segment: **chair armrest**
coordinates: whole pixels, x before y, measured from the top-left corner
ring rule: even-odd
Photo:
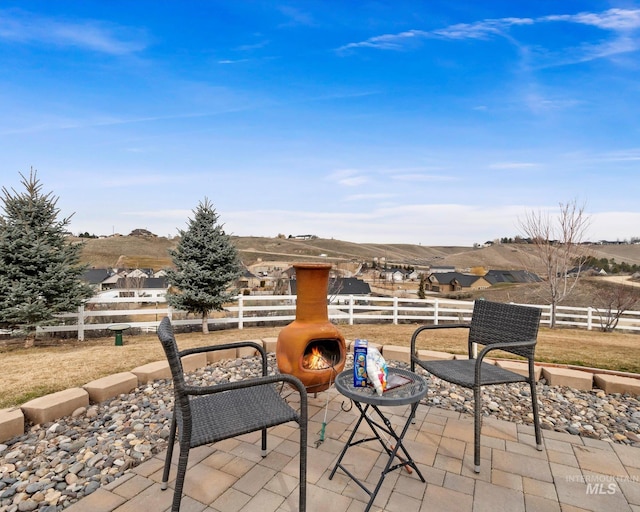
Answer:
[[[181,350],[178,354],[181,358],[188,355],[201,353],[212,352],[220,350],[242,347],[253,347],[259,352],[262,358],[262,375],[267,376],[267,358],[266,351],[263,346],[255,342],[246,340],[248,341],[243,341],[210,346],[197,347]]]
[[[417,337],[423,332],[427,330],[441,329],[470,328],[470,324],[446,324],[442,325],[426,325],[418,327],[414,332],[411,338],[410,348],[411,360],[411,371],[415,371],[415,361],[420,360],[417,356],[416,347],[415,348]]]
[[[503,342],[493,343],[490,345],[484,347],[478,355],[475,368],[476,379],[480,380],[481,369],[483,360],[490,351],[499,350],[507,348],[524,348],[528,347],[535,346],[537,342],[535,339],[530,341],[514,342]]]
[[[278,383],[281,382],[288,383],[294,387],[300,395],[301,417],[306,422],[307,412],[307,392],[303,383],[295,376],[288,374],[276,374],[256,378],[252,378],[239,381],[216,384],[208,386],[196,386],[188,385],[184,387],[184,393],[190,395],[197,396],[213,394],[232,390]],[[304,419],[302,417],[304,411]]]

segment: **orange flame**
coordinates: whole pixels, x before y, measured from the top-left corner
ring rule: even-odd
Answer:
[[[305,355],[303,358],[303,368],[314,370],[319,370],[324,369],[332,367],[317,347],[313,347],[310,353]]]

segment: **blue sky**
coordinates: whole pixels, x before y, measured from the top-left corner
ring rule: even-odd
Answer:
[[[72,216],[71,231],[110,235],[144,227],[161,236],[176,235],[205,196],[212,201],[228,233],[240,236],[313,235],[359,242],[466,245],[521,233],[519,223],[529,211],[556,212],[560,203],[579,202],[590,216],[589,240],[640,237],[640,1],[565,1],[290,1],[56,1],[0,2],[0,181],[3,188],[20,190],[20,174],[36,168],[44,189],[58,196],[61,213]]]

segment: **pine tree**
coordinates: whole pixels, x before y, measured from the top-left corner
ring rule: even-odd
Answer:
[[[57,207],[57,198],[50,193],[44,194],[36,172],[32,168],[28,179],[21,174],[25,191],[21,193],[2,187],[3,215],[0,215],[0,325],[6,328],[23,330],[27,336],[29,345],[38,325],[54,324],[56,314],[73,311],[94,293],[90,287],[80,279],[86,267],[79,262],[83,245],[67,243],[66,236],[70,217],[58,220],[60,211]]]
[[[180,240],[176,249],[169,251],[176,269],[167,269],[167,276],[172,289],[166,298],[172,307],[202,316],[202,333],[208,333],[208,316],[211,311],[223,309],[223,305],[234,296],[229,290],[230,285],[241,273],[241,265],[235,248],[223,230],[223,226],[217,222],[219,218],[211,202],[206,198],[194,211],[194,219],[189,219],[187,231],[180,230]]]

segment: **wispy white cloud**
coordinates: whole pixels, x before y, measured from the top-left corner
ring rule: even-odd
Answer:
[[[339,53],[360,48],[368,48],[398,51],[407,49],[417,41],[432,38],[455,40],[466,40],[470,39],[485,40],[497,36],[513,40],[510,32],[513,27],[528,26],[544,23],[560,22],[587,25],[614,32],[614,38],[597,44],[583,44],[573,48],[565,48],[556,55],[539,52],[535,56],[539,58],[544,56],[542,66],[566,65],[572,63],[588,61],[636,51],[640,46],[637,38],[629,37],[629,33],[640,28],[640,9],[612,9],[599,13],[587,13],[542,16],[538,18],[513,18],[487,19],[472,23],[455,24],[444,28],[428,31],[414,29],[394,34],[385,34],[372,37],[363,41],[348,43],[336,49]]]
[[[573,47],[563,48],[559,51],[554,52],[544,51],[532,51],[530,55],[532,58],[532,65],[537,68],[555,67],[568,65],[591,61],[604,58],[608,58],[634,52],[640,49],[640,40],[625,35],[609,40],[604,40],[598,43],[583,43]]]
[[[432,34],[437,37],[447,39],[487,39],[495,35],[501,35],[507,32],[509,28],[515,25],[532,25],[534,20],[527,18],[504,18],[500,19],[493,19],[485,20],[469,24],[458,24],[447,27],[443,29],[434,30]]]
[[[366,175],[360,171],[356,170],[348,169],[344,169],[335,171],[328,176],[328,179],[337,183],[340,185],[352,187],[361,185],[369,181]]]
[[[617,31],[622,31],[640,28],[640,9],[625,9],[613,8],[600,13],[591,13],[585,12],[572,15],[552,15],[539,18],[540,21],[562,21],[594,26],[603,29],[607,29]]]
[[[353,49],[366,47],[385,50],[403,50],[409,42],[413,42],[417,39],[432,37],[431,33],[419,30],[411,30],[396,34],[386,34],[370,38],[364,41],[347,44],[338,48],[337,51],[340,52]]]
[[[250,59],[234,59],[236,60],[230,59],[223,59],[225,60],[221,60],[217,61],[218,64],[225,65],[236,64],[246,62]]]
[[[606,153],[600,155],[595,159],[604,161],[625,162],[640,161],[640,148],[633,148],[631,149],[618,151]]]
[[[1,10],[0,15],[0,40],[12,41],[16,43],[50,45],[62,47],[75,47],[90,51],[114,55],[122,55],[140,52],[148,46],[148,38],[144,32],[138,29],[95,20],[67,20],[44,17],[21,11],[11,10]]]
[[[104,127],[153,122],[173,120],[205,118],[227,113],[242,111],[249,107],[244,106],[236,108],[231,107],[213,111],[197,113],[182,113],[170,115],[154,116],[126,117],[92,115],[88,115],[84,118],[78,118],[50,117],[46,121],[42,121],[20,127],[14,127],[3,129],[0,126],[0,135],[11,135],[37,133],[51,131],[80,129],[94,127]]]

